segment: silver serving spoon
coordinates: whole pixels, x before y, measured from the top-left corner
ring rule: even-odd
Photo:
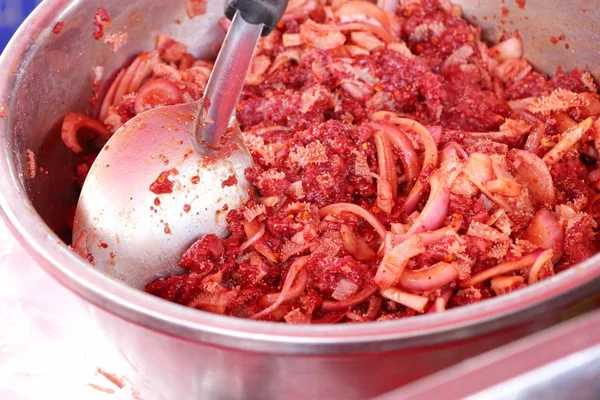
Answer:
[[[177,263],[187,248],[202,236],[210,233],[222,236],[227,234],[226,216],[229,210],[237,208],[248,198],[250,187],[243,172],[252,165],[252,157],[237,137],[226,137],[259,37],[267,35],[274,29],[286,8],[288,0],[233,0],[228,2],[225,14],[232,22],[216,61],[203,99],[193,103],[158,108],[139,114],[122,126],[111,138],[100,153],[91,168],[81,192],[74,221],[73,236],[74,249],[83,257],[93,261],[95,268],[136,288],[142,288],[153,279],[182,271]]]

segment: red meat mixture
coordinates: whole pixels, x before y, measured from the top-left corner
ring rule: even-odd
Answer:
[[[462,19],[460,8],[443,0],[385,2],[385,11],[366,1],[335,1],[293,0],[274,34],[261,39],[236,113],[243,139],[254,157],[254,167],[246,171],[246,177],[258,190],[242,208],[228,211],[229,235],[223,239],[210,234],[199,238],[179,261],[186,273],[157,279],[145,290],[164,299],[211,312],[238,317],[293,323],[359,322],[395,319],[469,304],[509,292],[547,278],[592,256],[598,251],[597,219],[600,215],[598,153],[600,145],[600,105],[595,84],[587,72],[559,70],[551,79],[535,71],[523,58],[520,38],[512,35],[491,48],[480,41],[480,30]],[[105,139],[136,114],[152,107],[200,99],[213,64],[193,57],[183,44],[161,35],[156,51],[142,54],[117,74],[95,119],[71,114],[65,121],[64,140],[73,151],[83,151],[75,135],[81,127]],[[77,168],[77,181],[82,183],[95,155],[90,151],[85,162]]]

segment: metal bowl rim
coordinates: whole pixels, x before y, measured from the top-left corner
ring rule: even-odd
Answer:
[[[443,341],[468,328],[472,332],[487,332],[533,310],[552,299],[557,300],[585,284],[600,283],[600,254],[550,279],[501,297],[438,314],[377,323],[325,325],[292,325],[253,321],[217,315],[188,308],[159,299],[116,282],[94,270],[66,246],[46,225],[32,206],[24,189],[13,161],[14,153],[5,139],[0,146],[0,176],[5,183],[0,192],[0,212],[4,217],[10,230],[30,255],[36,259],[46,271],[62,284],[89,302],[121,318],[150,329],[185,339],[259,351],[308,353],[325,351],[337,353],[362,352],[356,345],[392,343],[392,347],[414,345],[435,337]],[[56,0],[51,2],[42,2],[21,26],[0,57],[0,76],[6,77],[0,81],[0,100],[10,114],[0,120],[0,132],[7,138],[10,119],[11,94],[18,81],[19,74],[27,73],[21,67],[26,59],[31,45],[47,34],[58,17],[77,5],[78,1],[68,0]],[[365,346],[364,351],[373,349]]]

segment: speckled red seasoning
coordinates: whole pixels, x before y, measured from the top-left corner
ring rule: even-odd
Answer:
[[[60,34],[64,26],[64,22],[57,22],[53,28],[52,32],[55,34]]]
[[[149,188],[153,193],[158,194],[165,194],[172,193],[174,182],[167,178],[171,175],[177,175],[178,171],[175,169],[172,169],[161,172],[155,181],[151,184]]]
[[[97,368],[97,373],[101,374],[103,376],[113,384],[119,388],[122,389],[125,385],[125,384],[122,378],[120,378],[114,374],[110,373],[107,372],[100,368]]]
[[[524,8],[526,4],[526,0],[515,0],[515,2],[519,8],[523,9]]]
[[[232,175],[222,182],[222,187],[227,187],[232,186],[238,183],[238,182],[237,178],[235,174],[232,174]]]
[[[566,38],[567,37],[563,34],[559,35],[561,36],[555,37],[551,37],[550,40],[552,44],[556,44],[561,41],[564,41]]]
[[[103,8],[98,8],[94,15],[94,29],[93,34],[95,39],[98,40],[102,39],[104,36],[104,29],[110,28],[111,24],[111,19],[107,11]]]

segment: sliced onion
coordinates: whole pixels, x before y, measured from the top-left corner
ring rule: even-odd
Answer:
[[[284,296],[283,302],[290,301],[300,297],[306,288],[308,283],[309,274],[306,269],[301,269],[298,273],[293,285],[292,285],[288,291]],[[259,299],[258,303],[260,306],[267,307],[272,305],[276,303],[280,296],[281,292],[264,295]]]
[[[547,166],[542,159],[530,152],[517,149],[512,149],[507,156],[512,161],[516,171],[516,180],[529,191],[532,200],[537,207],[547,204],[553,207],[556,202],[555,191],[551,174]]]
[[[138,114],[157,107],[180,104],[183,100],[182,92],[176,84],[164,79],[159,78],[147,81],[140,89],[136,97],[135,106],[135,112]]]
[[[502,178],[499,179],[491,180],[485,183],[485,187],[492,193],[497,194],[502,196],[513,197],[518,197],[521,193],[521,185],[512,179]]]
[[[388,252],[384,256],[378,268],[374,281],[376,284],[382,288],[386,288],[394,286],[398,283],[406,266],[411,258],[416,256],[425,252],[425,247],[421,241],[417,236],[411,236],[401,243],[395,246]]]
[[[113,104],[116,105],[120,104],[123,100],[123,96],[129,93],[129,88],[133,79],[136,74],[136,72],[142,63],[142,55],[139,55],[129,66],[126,70],[119,85],[116,89],[114,97]]]
[[[382,299],[376,296],[370,297],[368,309],[365,315],[365,318],[369,320],[374,320],[376,319],[382,304]]]
[[[377,291],[377,287],[373,286],[365,288],[359,292],[352,296],[341,301],[335,301],[327,300],[323,301],[321,308],[325,311],[343,311],[362,303],[365,301]]]
[[[446,144],[441,150],[439,155],[440,163],[442,163],[446,160],[451,158],[456,155],[460,160],[467,160],[468,156],[467,152],[457,143],[452,141]]]
[[[351,321],[358,322],[367,322],[367,319],[364,317],[354,312],[351,312],[349,311],[344,314],[347,319]]]
[[[510,60],[507,60],[496,66],[493,70],[494,75],[500,78],[504,83],[513,82],[517,82],[521,80],[531,72],[532,67],[526,60],[522,59],[514,59]]]
[[[370,33],[366,32],[352,32],[350,36],[353,43],[356,45],[369,51],[372,51],[385,46],[385,43],[381,41],[374,35]]]
[[[352,80],[345,80],[340,83],[341,87],[356,100],[364,101],[372,94],[372,90],[370,86],[363,82]]]
[[[505,262],[485,270],[471,277],[468,281],[461,283],[461,287],[465,288],[474,286],[496,276],[523,269],[532,267],[535,262],[543,252],[543,250],[539,250],[522,257],[515,261]]]
[[[442,134],[442,127],[438,125],[427,125],[426,128],[430,133],[436,144],[436,146],[438,146],[441,140]]]
[[[335,48],[344,44],[346,40],[346,37],[336,26],[332,25],[319,24],[309,19],[300,26],[300,35],[304,42],[309,46],[324,50]]]
[[[120,84],[126,71],[125,69],[121,69],[111,84],[103,100],[98,117],[100,121],[104,121],[108,115],[108,111],[111,106],[113,106],[115,97],[116,91]]]
[[[520,59],[523,55],[523,48],[521,39],[514,36],[501,42],[490,48],[490,52],[495,59],[500,62],[507,60],[514,59]]]
[[[445,311],[446,307],[446,300],[441,297],[438,297],[435,301],[429,312],[441,312]]]
[[[600,115],[600,101],[598,98],[597,90],[593,90],[593,93],[585,92],[587,93],[578,93],[579,97],[583,99],[586,104],[584,115],[585,117],[596,116]],[[595,86],[593,80],[590,76],[591,83]]]
[[[254,239],[252,244],[256,250],[270,261],[275,263],[279,261],[278,257],[268,246],[261,234],[261,237]],[[244,220],[243,225],[245,233],[248,238],[253,238],[259,233],[261,228],[259,222],[255,220],[250,222]]]
[[[438,151],[436,142],[430,132],[422,125],[416,121],[404,118],[394,117],[389,120],[391,123],[404,126],[410,128],[418,134],[425,149],[422,168],[420,175],[424,179],[424,175],[430,172],[437,166],[438,158]],[[417,182],[409,194],[406,202],[404,206],[404,212],[408,214],[412,213],[417,207],[423,193],[424,187],[420,182]]]
[[[521,111],[536,101],[538,99],[535,97],[529,97],[527,98],[520,99],[514,100],[512,100],[508,102],[509,107],[514,111]]]
[[[418,180],[413,187],[408,195],[403,208],[403,211],[408,214],[414,212],[417,208],[423,197],[423,194],[425,190],[424,185]]]
[[[410,119],[396,117],[389,119],[391,123],[407,127],[417,133],[424,147],[424,159],[421,173],[427,171],[436,167],[438,162],[438,150],[437,145],[430,131],[418,122]]]
[[[317,1],[313,0],[290,0],[283,16],[281,20],[283,22],[304,18],[317,8]]]
[[[474,50],[471,44],[464,44],[453,52],[450,56],[448,56],[442,65],[440,70],[442,75],[446,75],[450,70],[450,68],[456,65],[466,64],[468,59],[474,54]]]
[[[391,33],[384,28],[373,25],[366,23],[354,22],[350,23],[338,24],[337,27],[341,32],[354,31],[364,31],[369,32],[374,34],[386,44],[392,42],[394,38]]]
[[[309,256],[305,256],[297,259],[291,265],[283,285],[281,292],[277,296],[276,301],[268,307],[260,312],[250,317],[252,319],[259,319],[264,317],[268,315],[273,311],[279,307],[286,299],[291,297],[290,291],[298,273],[303,269],[309,258]]]
[[[505,294],[508,290],[510,288],[516,284],[523,284],[525,279],[521,276],[498,276],[500,277],[495,277],[491,279],[490,284],[491,288],[497,296]]]
[[[143,53],[138,56],[140,60],[140,65],[136,68],[135,72],[130,81],[128,88],[126,89],[126,93],[130,93],[137,92],[141,87],[143,82],[151,75],[153,71],[155,66],[160,62],[160,58],[157,52],[155,51],[150,53]]]
[[[61,137],[66,146],[75,153],[79,153],[83,151],[78,139],[78,132],[83,128],[88,129],[101,138],[107,140],[110,138],[111,134],[109,130],[99,121],[82,114],[74,113],[69,113],[64,117],[61,132]]]
[[[564,252],[564,232],[558,220],[554,215],[554,214],[545,208],[541,208],[535,215],[524,233],[523,238],[542,249],[552,249],[554,254],[552,259],[555,264],[558,261]]]
[[[450,192],[446,185],[445,181],[440,175],[438,171],[434,171],[431,175],[429,180],[431,189],[428,200],[423,210],[415,222],[406,234],[413,234],[437,229],[442,225],[447,216],[450,198]]]
[[[321,318],[314,320],[311,321],[311,324],[333,324],[339,322],[345,317],[345,313],[337,313],[333,314],[329,314]]]
[[[345,279],[341,279],[337,285],[331,296],[334,300],[342,301],[350,297],[356,293],[358,286],[353,282]]]
[[[391,32],[390,22],[386,13],[376,5],[370,2],[362,0],[352,0],[341,5],[334,13],[336,19],[339,23],[358,22],[364,22],[373,25],[382,27],[389,32]]]
[[[571,118],[564,112],[554,113],[552,117],[556,124],[558,133],[562,133],[578,125],[576,121]]]
[[[224,314],[227,308],[237,297],[239,291],[234,289],[235,290],[224,290],[214,293],[202,292],[195,296],[188,304],[188,306],[212,313],[220,314]]]
[[[377,206],[383,211],[389,214],[391,211],[397,196],[397,176],[390,140],[379,131],[374,134],[374,139],[377,152],[379,174],[377,196]],[[385,188],[388,190],[383,190]]]
[[[553,165],[561,159],[583,136],[586,131],[592,127],[593,119],[590,117],[578,124],[578,126],[573,127],[564,133],[561,140],[543,157],[543,161],[548,165]]]
[[[440,297],[438,297],[432,306],[428,311],[427,313],[433,313],[445,311],[447,303],[448,303],[454,292],[454,289],[445,289],[442,293]]]
[[[378,0],[377,3],[377,7],[384,11],[388,12],[392,14],[395,14],[398,6],[398,2],[395,0]]]
[[[284,317],[285,322],[289,324],[307,324],[311,323],[311,317],[302,312],[299,308],[296,308],[287,313]]]
[[[303,44],[303,41],[300,35],[301,34],[293,33],[284,33],[282,36],[282,43],[284,47],[290,47],[299,46]]]
[[[528,151],[532,151],[538,148],[541,144],[541,140],[544,136],[545,132],[545,124],[538,120],[532,128],[531,127],[530,133],[527,137],[526,141],[523,147],[524,150]]]
[[[265,78],[265,74],[271,65],[271,57],[264,55],[258,55],[253,58],[251,65],[248,72],[246,76],[245,84],[248,85],[255,86],[261,84]]]
[[[405,270],[401,276],[399,282],[399,286],[403,289],[415,292],[424,292],[441,288],[451,282],[457,279],[459,274],[457,268],[452,264],[444,262],[439,262],[429,268],[415,271]]]
[[[500,129],[499,131],[481,132],[462,132],[465,137],[464,142],[470,144],[474,144],[478,141],[482,139],[488,139],[495,142],[499,142],[518,141],[528,130],[526,131],[508,128],[506,129]]]
[[[481,153],[472,153],[469,157],[463,171],[466,175],[467,174],[470,180],[478,183],[483,184],[492,179],[494,175],[493,170],[493,166],[492,161],[489,155]]]
[[[375,129],[384,133],[394,146],[398,152],[404,168],[404,172],[408,181],[412,184],[418,177],[420,167],[417,153],[412,143],[405,133],[391,124],[372,122],[370,125]]]
[[[474,237],[482,238],[488,240],[492,242],[497,242],[508,241],[509,237],[500,232],[494,228],[486,224],[481,223],[477,221],[471,221],[467,234]]]
[[[371,53],[367,49],[360,46],[354,45],[346,45],[344,46],[348,53],[351,57],[355,57],[359,55],[368,55]]]
[[[399,289],[390,287],[386,289],[381,290],[381,295],[386,298],[393,301],[419,312],[423,312],[429,301],[428,297],[425,297],[405,292]]]
[[[286,64],[291,61],[300,62],[300,49],[291,49],[283,52],[279,53],[273,62],[268,72],[270,74],[272,73]]]
[[[371,213],[365,209],[357,205],[350,203],[338,203],[330,205],[324,207],[319,210],[319,217],[322,218],[330,214],[335,214],[343,212],[349,212],[359,216],[366,220],[375,230],[379,234],[382,239],[385,239],[386,233],[387,231],[381,222]]]
[[[247,241],[240,246],[240,251],[242,252],[262,238],[264,236],[266,229],[265,223],[261,223],[260,226],[259,230],[250,237],[248,237]]]
[[[377,255],[371,248],[364,240],[361,236],[357,235],[346,225],[342,225],[340,231],[342,240],[344,245],[344,249],[352,256],[357,260],[362,261],[366,261],[374,259]]]
[[[541,270],[547,263],[552,262],[553,256],[553,249],[548,249],[543,252],[539,256],[531,268],[528,279],[529,284],[537,282],[539,279],[539,274]]]
[[[488,190],[485,184],[493,178],[493,168],[492,161],[489,155],[481,153],[472,153],[469,158],[463,170],[464,175],[486,196],[495,203],[509,212],[511,209],[510,205],[501,197],[493,194]]]
[[[462,215],[458,214],[453,216],[453,219],[450,225],[431,232],[424,232],[416,234],[416,235],[426,247],[434,244],[438,242],[451,232],[456,232],[460,229],[462,225],[463,219]],[[393,243],[396,245],[401,243],[408,239],[412,235],[402,234],[400,235],[395,235]]]
[[[587,101],[577,93],[564,89],[557,89],[548,95],[535,98],[530,104],[526,106],[525,110],[535,114],[548,115],[555,112],[567,111],[575,107],[581,108],[587,106]]]

